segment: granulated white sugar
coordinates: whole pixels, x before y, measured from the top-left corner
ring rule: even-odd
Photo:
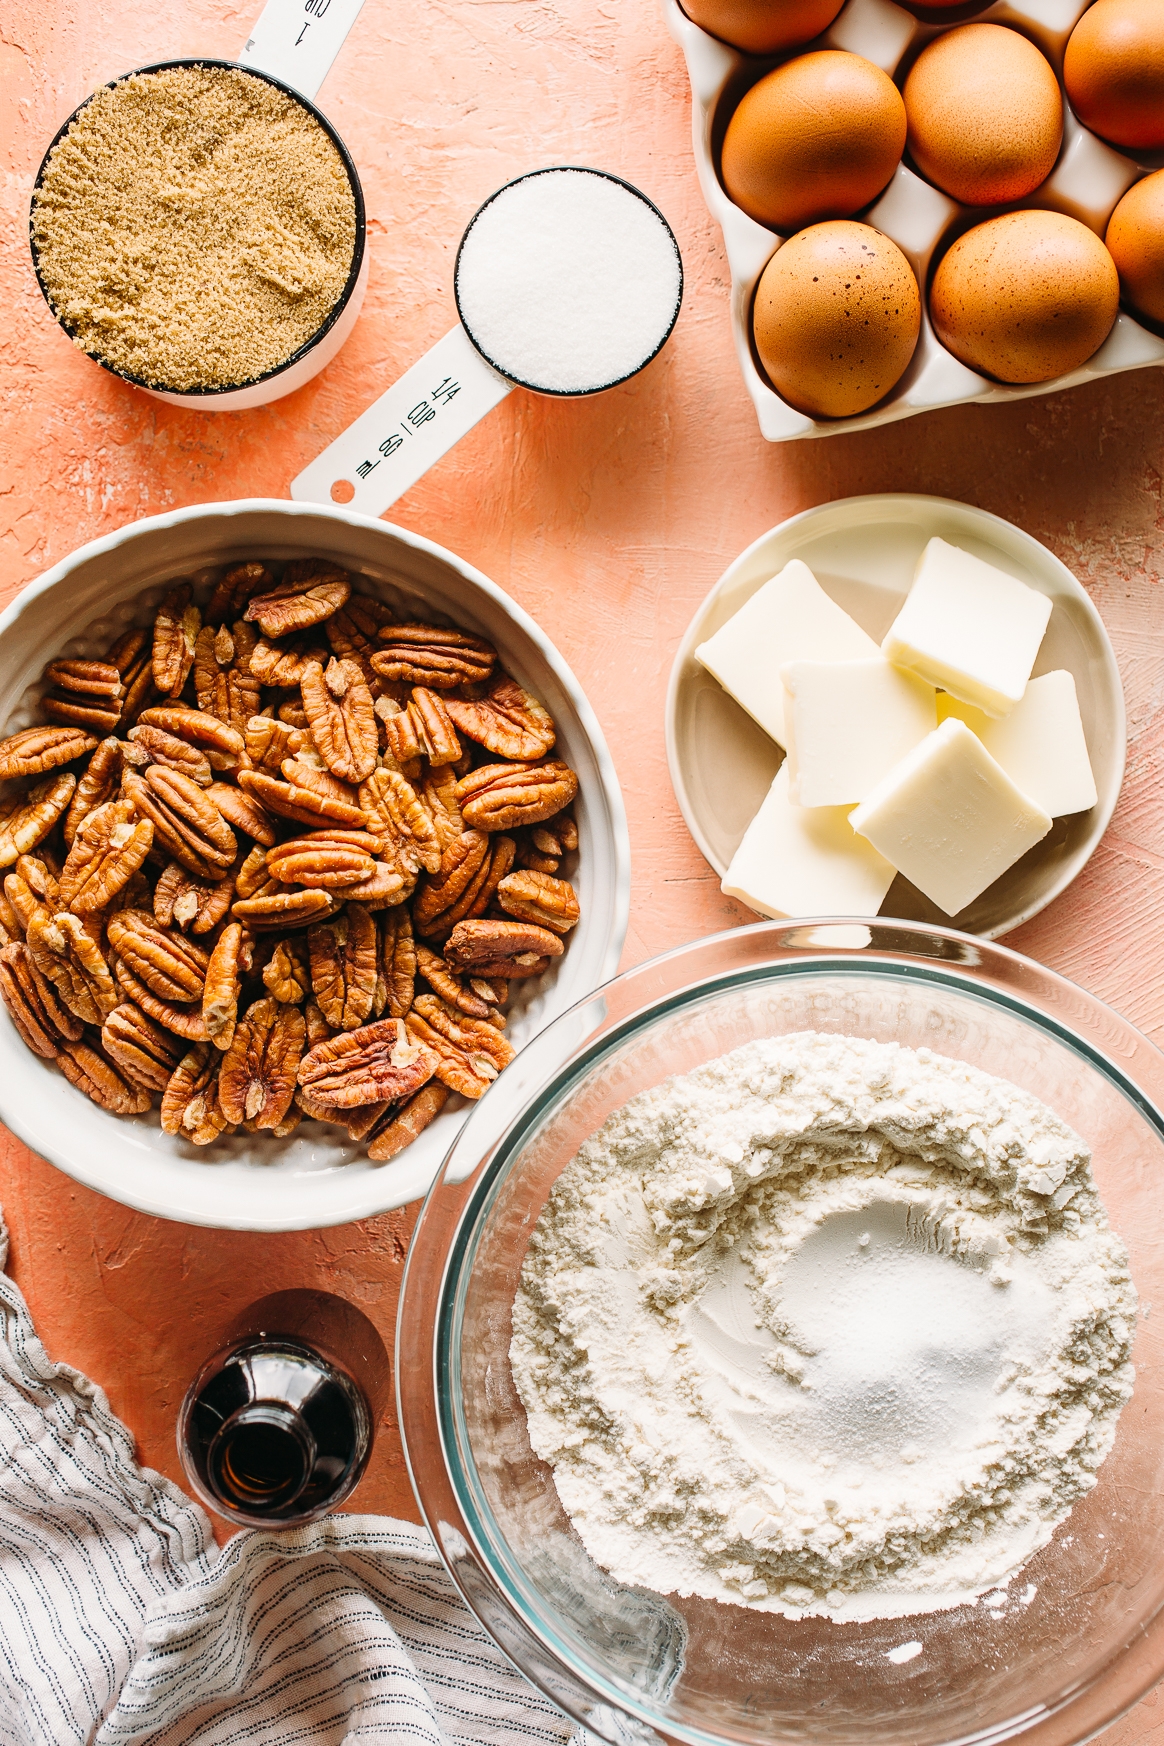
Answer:
[[[464,239],[457,263],[456,288],[461,319],[480,351],[505,374],[527,386],[549,393],[584,393],[610,386],[635,373],[653,356],[669,333],[681,299],[682,269],[672,232],[651,205],[627,185],[591,170],[563,168],[532,174],[504,188],[477,214]]]
[[[552,1465],[560,1498],[589,1553],[621,1582],[771,1611],[844,1620],[917,1614],[965,1603],[1013,1578],[1094,1484],[1131,1388],[1135,1298],[1123,1245],[1108,1226],[1083,1141],[1029,1093],[952,1058],[863,1039],[806,1033],[758,1041],[632,1099],[586,1142],[556,1183],[531,1240],[514,1309],[511,1362],[534,1450]],[[889,1653],[903,1663],[919,1651],[911,1639]]]

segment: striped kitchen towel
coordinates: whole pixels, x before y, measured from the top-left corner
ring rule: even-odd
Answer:
[[[205,1513],[165,1477],[137,1465],[130,1433],[112,1414],[102,1391],[72,1368],[49,1361],[18,1289],[4,1273],[8,1236],[0,1214],[0,1742],[5,1746],[413,1746],[559,1746],[573,1733],[572,1724],[512,1668],[459,1599],[426,1531],[388,1518],[339,1515],[294,1531],[240,1533],[218,1552]]]

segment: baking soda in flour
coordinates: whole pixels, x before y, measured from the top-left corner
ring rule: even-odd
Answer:
[[[560,1177],[532,1236],[515,1307],[511,1362],[535,1451],[552,1465],[560,1498],[590,1554],[618,1579],[664,1593],[693,1594],[794,1616],[891,1617],[958,1605],[1013,1577],[1094,1482],[1131,1389],[1135,1298],[1123,1243],[1110,1231],[1083,1142],[1050,1110],[1019,1088],[942,1055],[853,1038],[808,1033],[755,1042],[629,1101],[589,1140]]]
[[[640,193],[614,177],[580,167],[537,171],[505,186],[480,209],[463,237],[456,268],[456,297],[461,320],[476,346],[503,374],[532,389],[551,394],[587,394],[613,385],[638,371],[660,349],[676,319],[682,292],[682,268],[674,237],[660,214]]]

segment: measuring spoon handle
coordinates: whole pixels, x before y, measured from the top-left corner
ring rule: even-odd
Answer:
[[[342,503],[356,511],[377,518],[509,393],[513,385],[485,363],[458,323],[291,482],[291,498],[299,502]]]

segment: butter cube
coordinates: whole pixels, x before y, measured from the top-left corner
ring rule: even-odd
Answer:
[[[933,686],[878,656],[867,660],[840,662],[795,661],[781,667],[785,698],[790,800],[803,807],[852,805],[862,800],[884,775],[937,725],[936,696]]]
[[[1008,716],[997,720],[943,693],[937,696],[939,721],[953,716],[965,722],[1015,784],[1053,818],[1088,810],[1097,803],[1097,790],[1088,754],[1073,675],[1062,669],[1030,679],[1023,698]]]
[[[786,746],[783,688],[780,677],[781,665],[796,660],[842,660],[872,657],[878,653],[877,645],[820,587],[810,569],[801,560],[791,560],[776,577],[765,583],[733,617],[695,650],[695,657],[779,745]]]
[[[845,807],[798,808],[789,801],[787,764],[781,767],[762,806],[753,819],[722,880],[722,890],[765,915],[776,918],[815,915],[875,916],[895,876],[895,868],[870,844],[853,834]]]
[[[922,551],[909,595],[881,645],[884,656],[995,718],[1007,715],[1022,698],[1053,607],[1049,598],[978,558],[936,537]]]
[[[849,816],[852,827],[949,916],[957,915],[1051,829],[1051,817],[1019,790],[964,722],[950,717],[906,756]]]

